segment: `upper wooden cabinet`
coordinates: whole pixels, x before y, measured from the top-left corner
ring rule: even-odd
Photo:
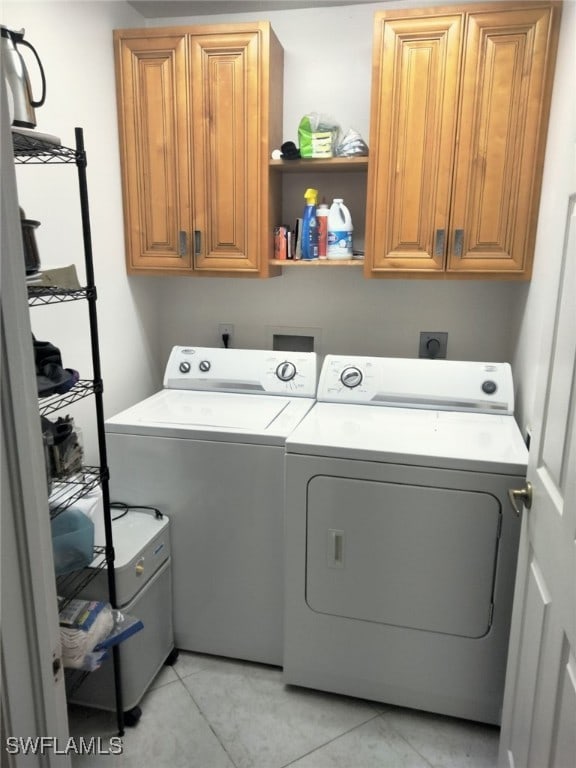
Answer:
[[[547,125],[560,16],[558,3],[516,2],[376,13],[375,28],[365,271],[367,276],[471,277],[528,278],[531,272]]]
[[[269,186],[268,162],[271,148],[281,144],[282,117],[283,51],[268,22],[228,25],[128,30],[114,31],[127,258],[127,268],[130,273],[236,275],[269,276],[274,268],[269,266],[270,239],[276,210]]]

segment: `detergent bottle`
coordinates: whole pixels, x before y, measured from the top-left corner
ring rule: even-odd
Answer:
[[[303,260],[309,260],[318,258],[318,231],[316,214],[316,210],[318,195],[318,190],[310,188],[305,191],[304,196],[306,203],[303,214],[302,225],[301,250]]]
[[[328,219],[327,254],[327,259],[351,259],[353,247],[352,244],[352,236],[353,228],[351,216],[348,209],[341,198],[335,198],[330,208]]]

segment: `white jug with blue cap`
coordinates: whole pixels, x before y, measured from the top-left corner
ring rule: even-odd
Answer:
[[[352,259],[353,245],[352,237],[353,227],[350,213],[342,198],[335,198],[330,208],[328,219],[327,250],[327,258],[333,260]]]

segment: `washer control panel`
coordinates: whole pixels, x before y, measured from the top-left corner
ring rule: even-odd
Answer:
[[[243,393],[285,395],[315,397],[317,381],[317,357],[315,353],[175,346],[172,350],[165,371],[164,388]]]
[[[506,363],[484,363],[461,361],[327,355],[324,360],[319,381],[317,400],[328,402],[354,403],[438,410],[464,411],[486,413],[512,414],[514,410],[514,399],[512,375],[510,365]]]

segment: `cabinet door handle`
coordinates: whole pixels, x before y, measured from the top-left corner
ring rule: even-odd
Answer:
[[[187,235],[186,231],[179,231],[179,244],[178,253],[179,257],[185,257],[187,250]]]
[[[434,249],[434,256],[441,256],[444,254],[445,244],[445,229],[437,229],[435,234]]]
[[[194,233],[194,254],[196,255],[200,255],[201,253],[202,242],[201,239],[201,231],[199,230],[195,230]]]
[[[463,247],[464,229],[456,229],[454,235],[454,255],[458,257],[462,257]]]

